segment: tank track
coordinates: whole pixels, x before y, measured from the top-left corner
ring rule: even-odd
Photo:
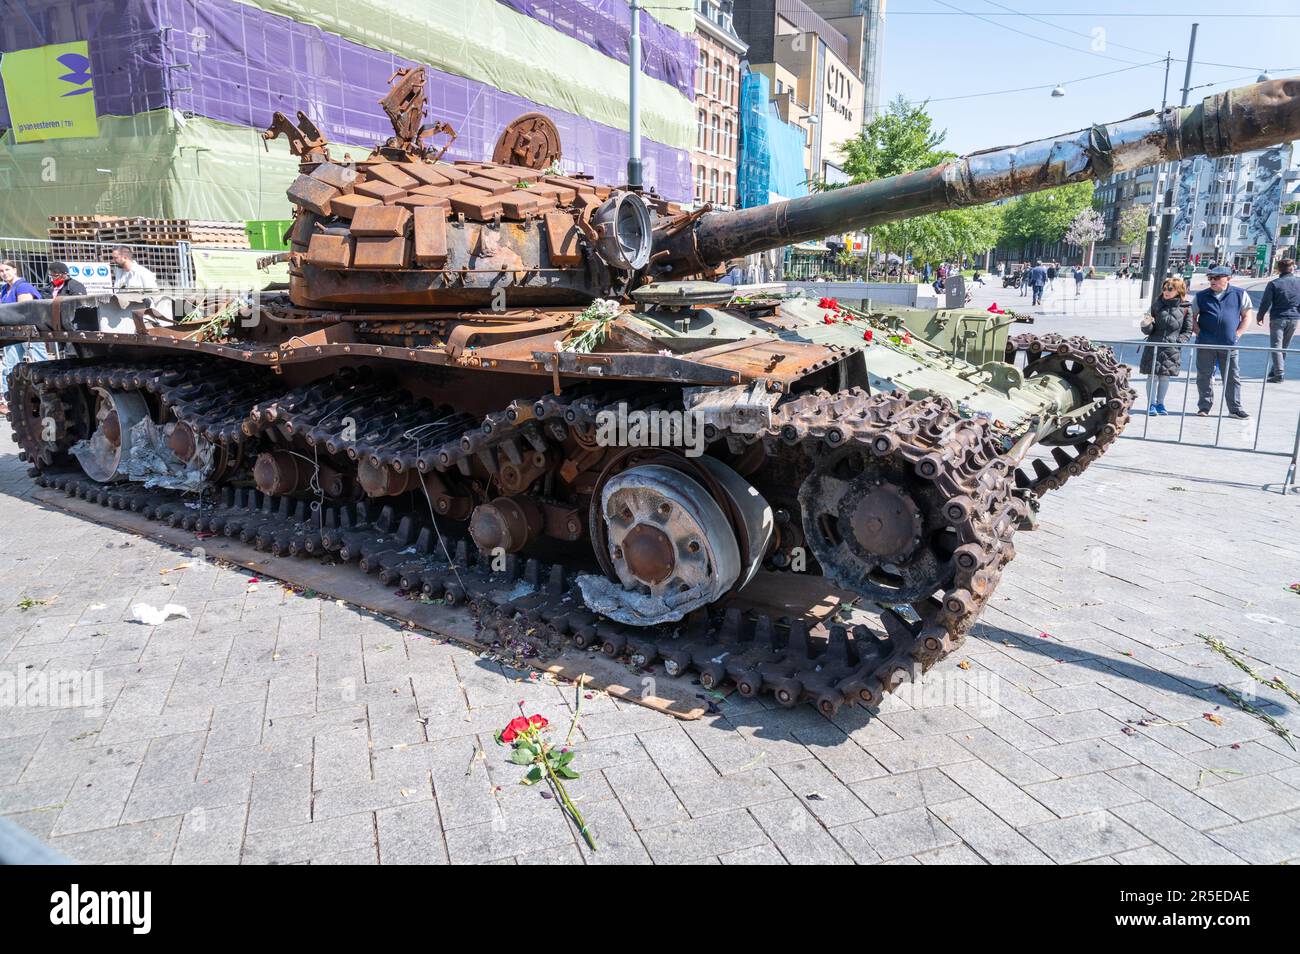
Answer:
[[[912,480],[943,507],[940,517],[953,541],[951,574],[933,590],[895,599],[833,566],[829,577],[881,604],[879,628],[773,617],[723,602],[697,612],[681,623],[642,629],[600,619],[581,606],[572,567],[510,554],[497,567],[487,564],[467,537],[445,537],[429,512],[374,501],[337,505],[227,486],[209,498],[124,484],[100,485],[55,459],[33,431],[15,428],[38,483],[113,509],[128,510],[188,531],[233,537],[274,554],[325,557],[352,564],[407,593],[467,607],[477,616],[485,642],[496,642],[525,657],[552,655],[568,641],[581,648],[593,646],[642,668],[660,660],[670,676],[695,671],[706,689],[733,682],[744,696],[769,691],[782,706],[808,700],[829,715],[845,704],[879,705],[884,694],[912,681],[961,644],[1015,552],[1010,540],[1025,505],[1014,494],[1009,465],[986,421],[963,419],[946,400],[854,391],[803,394],[777,406],[771,427],[757,435],[721,435],[742,444],[762,442],[766,453],[814,475],[827,461],[854,454],[875,466],[867,480]],[[62,361],[22,366],[14,390],[57,395],[78,384],[152,391],[195,431],[213,440],[243,445],[275,427],[308,436],[337,418],[344,392],[373,386],[362,374],[267,398],[276,381],[236,365]],[[583,393],[515,403],[449,439],[416,446],[411,434],[421,426],[400,408],[371,399],[359,404],[369,415],[356,428],[362,439],[334,448],[390,467],[460,469],[470,455],[489,459],[497,469],[518,459],[518,450],[575,432],[589,436],[606,395]],[[375,430],[372,411],[381,419],[398,413],[401,425]]]
[[[1050,440],[1042,442],[1051,448],[1051,462],[1043,458],[1033,458],[1027,467],[1018,467],[1015,477],[1016,487],[1040,497],[1044,492],[1058,489],[1097,460],[1120,435],[1129,422],[1129,412],[1137,394],[1129,385],[1129,367],[1119,362],[1111,348],[1094,344],[1084,337],[1025,333],[1009,338],[1006,350],[1009,364],[1019,352],[1026,355],[1025,375],[1030,378],[1038,369],[1065,372],[1097,401],[1092,414],[1079,422],[1080,432],[1076,437],[1063,436],[1059,442]]]

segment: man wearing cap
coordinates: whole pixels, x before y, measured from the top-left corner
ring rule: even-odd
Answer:
[[[80,296],[88,294],[85,286],[78,280],[70,277],[68,266],[62,262],[55,262],[50,265],[49,272],[52,288],[52,297],[56,298],[64,296]]]
[[[1214,403],[1213,376],[1216,366],[1223,376],[1226,402],[1230,413],[1235,417],[1243,419],[1250,417],[1242,403],[1238,356],[1235,346],[1239,335],[1245,331],[1252,313],[1251,301],[1244,289],[1230,285],[1231,269],[1221,264],[1209,270],[1209,287],[1198,292],[1192,302],[1193,330],[1197,344],[1208,346],[1196,349],[1198,400],[1198,416],[1209,416]]]
[[[1270,372],[1266,380],[1271,383],[1280,383],[1285,377],[1285,349],[1289,348],[1300,316],[1300,276],[1294,275],[1294,262],[1289,259],[1281,259],[1276,264],[1279,276],[1267,285],[1262,297],[1257,320],[1261,327],[1268,319],[1272,351]]]

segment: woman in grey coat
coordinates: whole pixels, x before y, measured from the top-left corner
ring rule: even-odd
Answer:
[[[1168,278],[1163,281],[1160,297],[1142,321],[1141,328],[1148,342],[1167,345],[1190,342],[1192,335],[1192,319],[1185,282],[1180,278]],[[1168,413],[1164,403],[1171,377],[1176,376],[1181,368],[1181,349],[1176,347],[1149,347],[1143,349],[1139,370],[1147,376],[1148,415],[1164,415]]]

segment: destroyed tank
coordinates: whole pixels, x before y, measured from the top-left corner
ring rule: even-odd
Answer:
[[[504,131],[491,161],[445,161],[447,124],[424,124],[423,72],[400,71],[384,101],[395,135],[355,165],[338,161],[309,118],[277,116],[265,136],[287,135],[302,172],[287,191],[294,208],[287,291],[206,300],[185,292],[35,301],[0,308],[0,340],[57,342],[76,356],[18,367],[8,394],[15,437],[37,483],[202,534],[227,534],[272,552],[348,562],[409,594],[472,610],[483,642],[542,657],[570,642],[673,675],[696,672],[701,685],[770,693],[784,706],[807,700],[829,714],[848,702],[872,706],[959,646],[992,594],[1041,495],[1082,473],[1122,432],[1134,397],[1125,366],[1081,337],[1009,335],[1010,317],[977,311],[862,308],[716,281],[729,263],[752,253],[941,209],[969,206],[1188,156],[1232,154],[1300,137],[1300,79],[1274,80],[1212,96],[1200,103],[962,158],[925,170],[742,211],[685,210],[656,194],[562,172],[559,134],[543,115],[526,115]],[[872,612],[855,622],[771,603],[783,580],[798,578]]]

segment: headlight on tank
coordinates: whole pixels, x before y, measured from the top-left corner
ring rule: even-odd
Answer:
[[[610,267],[625,270],[639,270],[648,264],[652,243],[652,218],[645,201],[636,192],[614,191],[610,197],[592,216],[591,223],[599,238],[596,244],[597,252]]]

